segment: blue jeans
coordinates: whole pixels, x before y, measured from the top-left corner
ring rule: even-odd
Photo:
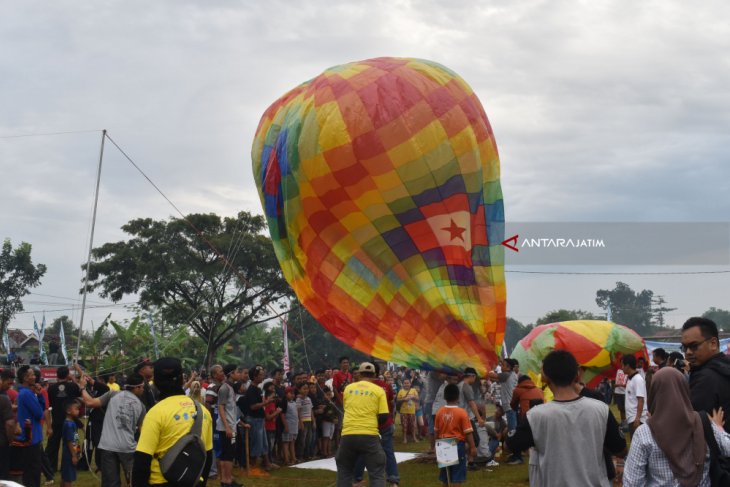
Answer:
[[[488,444],[488,447],[490,452],[490,456],[493,458],[497,449],[499,446],[500,442],[498,439],[490,437]]]
[[[386,461],[385,469],[386,471],[386,481],[390,483],[399,483],[400,479],[394,452],[393,438],[395,426],[391,425],[390,427],[380,430],[381,444],[385,453]],[[356,462],[354,472],[354,478],[355,482],[363,481],[365,466],[365,460],[363,456],[359,456]]]
[[[508,432],[512,433],[515,429],[516,431],[517,423],[517,415],[516,411],[512,410],[505,411],[508,428]]]
[[[268,442],[265,430],[265,418],[257,418],[246,416],[246,422],[250,425],[249,436],[249,445],[251,458],[256,458],[264,455],[268,453]],[[226,439],[220,438],[224,441]]]
[[[506,411],[506,416],[508,427],[509,434],[515,431],[517,426],[517,414],[515,410]],[[511,459],[522,459],[521,452],[512,452]]]

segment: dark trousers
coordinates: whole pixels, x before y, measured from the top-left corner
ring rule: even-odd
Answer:
[[[40,487],[41,468],[42,446],[41,442],[23,448],[23,469],[22,482],[25,487]]]
[[[52,481],[54,478],[55,472],[52,467],[48,458],[44,450],[41,449],[41,469],[43,474],[47,480]]]
[[[0,480],[10,480],[9,475],[10,451],[10,446],[2,446],[0,449]]]
[[[341,439],[335,458],[337,466],[337,487],[352,487],[358,457],[362,456],[369,474],[370,487],[385,487],[385,472],[386,458],[378,435],[344,435]]]
[[[386,459],[385,469],[387,482],[399,484],[400,480],[397,462],[395,457],[393,439],[395,427],[396,426],[392,425],[387,428],[380,430],[380,441],[383,448]],[[365,466],[365,460],[361,455],[356,464],[354,478],[355,482],[363,481]]]
[[[124,472],[126,482],[125,486],[131,484],[131,475],[134,453],[126,453],[114,452],[103,450],[97,448],[97,459],[101,462],[100,466],[102,478],[102,485],[105,487],[121,487],[120,474],[120,470]]]
[[[58,469],[58,464],[59,450],[62,438],[63,423],[57,425],[55,424],[52,425],[52,435],[48,439],[46,446],[45,452],[50,462],[50,466],[55,473]]]

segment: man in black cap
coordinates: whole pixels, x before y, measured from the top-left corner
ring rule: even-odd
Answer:
[[[146,410],[140,399],[143,393],[144,379],[140,374],[133,374],[127,378],[123,391],[110,391],[94,399],[84,388],[89,378],[85,376],[80,381],[83,402],[88,407],[101,409],[105,407],[106,413],[103,418],[103,426],[98,446],[98,451],[101,458],[100,465],[103,487],[120,487],[120,465],[128,485],[130,484],[133,458],[137,443],[135,435],[142,423]]]
[[[51,385],[48,389],[49,407],[46,412],[46,417],[47,433],[49,437],[47,442],[45,452],[50,462],[53,472],[57,471],[58,463],[59,449],[61,442],[63,425],[66,418],[65,406],[67,402],[80,398],[81,394],[79,386],[72,380],[68,366],[62,366],[57,368],[57,383]]]
[[[178,440],[189,433],[197,413],[195,402],[184,394],[183,387],[183,373],[181,361],[176,358],[161,358],[154,363],[154,382],[160,394],[160,401],[147,411],[134,456],[132,475],[132,486],[139,487],[169,483],[161,472],[159,457],[169,450]],[[201,478],[201,485],[205,487],[212,461],[212,437],[213,425],[210,413],[202,406],[201,411],[203,415],[201,436],[207,455]]]

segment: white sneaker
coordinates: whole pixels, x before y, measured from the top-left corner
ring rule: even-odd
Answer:
[[[493,460],[491,460],[485,465],[488,467],[494,467],[499,466],[499,463]]]

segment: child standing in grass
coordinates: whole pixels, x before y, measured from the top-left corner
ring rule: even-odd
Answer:
[[[321,453],[323,456],[328,458],[332,456],[331,449],[331,443],[338,420],[338,412],[333,402],[334,394],[327,386],[324,386],[325,400],[324,407],[324,411],[322,415],[322,428],[321,449]]]
[[[288,387],[286,390],[287,410],[285,415],[284,428],[282,435],[284,461],[286,465],[292,465],[296,463],[295,443],[298,435],[299,415],[295,398],[294,387]]]
[[[443,486],[458,487],[466,481],[467,465],[467,457],[465,449],[467,442],[469,447],[469,463],[473,462],[476,450],[472,434],[473,430],[467,412],[458,406],[460,392],[458,387],[454,384],[447,384],[444,390],[444,395],[447,405],[439,409],[436,415],[434,427],[436,438],[441,439],[452,438],[456,439],[459,463],[451,466],[440,469],[439,478]]]
[[[273,398],[264,408],[265,418],[265,428],[268,442],[270,462],[274,460],[274,450],[276,435],[276,422],[277,418],[282,412],[281,408],[277,407],[275,393],[272,386],[272,388],[267,388],[265,392],[265,399]]]
[[[309,385],[305,383],[299,386],[299,395],[296,400],[297,409],[299,414],[299,428],[297,442],[297,455],[300,460],[309,460],[308,451],[314,429],[314,421],[312,412],[313,406],[312,402],[308,395],[309,393]]]
[[[78,419],[80,411],[80,406],[78,400],[72,400],[67,402],[65,406],[66,418],[63,425],[62,434],[63,447],[61,467],[62,487],[72,487],[73,483],[76,479],[76,466],[78,462],[80,449],[76,422]]]

